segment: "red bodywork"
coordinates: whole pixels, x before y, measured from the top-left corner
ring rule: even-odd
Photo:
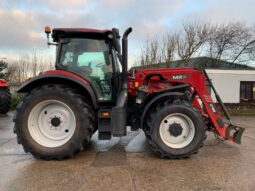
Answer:
[[[193,104],[198,110],[204,118],[206,123],[209,125],[212,125],[220,137],[224,139],[226,138],[226,132],[228,125],[224,123],[224,126],[217,121],[221,120],[221,116],[219,111],[215,105],[208,90],[206,86],[206,78],[204,74],[200,71],[192,68],[165,68],[163,69],[146,69],[136,70],[135,74],[133,78],[129,78],[129,93],[132,96],[136,96],[138,89],[144,82],[145,77],[149,74],[154,73],[158,73],[162,75],[166,80],[161,80],[156,76],[151,78],[149,82],[145,85],[148,87],[148,94],[151,94],[158,90],[160,90],[182,84],[188,84],[192,86],[189,89],[192,95],[196,91],[196,95],[193,101]],[[233,140],[232,135],[227,139]]]
[[[193,104],[204,118],[207,125],[213,126],[217,133],[221,138],[226,139],[226,131],[229,124],[220,125],[218,121],[221,120],[221,115],[216,105],[214,104],[210,94],[206,86],[206,78],[204,74],[200,71],[192,68],[164,68],[162,69],[144,69],[136,70],[135,75],[131,79],[129,74],[128,87],[128,91],[131,96],[136,96],[139,88],[144,82],[145,77],[149,74],[154,73],[158,73],[162,75],[166,80],[162,81],[156,76],[151,78],[146,85],[148,88],[148,94],[152,94],[157,91],[173,87],[174,86],[182,84],[187,84],[191,85],[190,89],[191,95],[196,91],[196,95],[193,101]],[[68,71],[60,70],[52,70],[43,73],[42,75],[52,74],[68,76],[82,81],[84,84],[89,85],[89,82],[82,77],[76,74],[72,73]],[[183,79],[175,79],[182,75]],[[227,139],[233,140],[232,135]]]
[[[71,77],[78,80],[82,81],[85,85],[89,85],[89,82],[82,77],[77,74],[75,74],[71,72],[63,70],[51,70],[44,72],[40,75],[50,75],[48,74],[54,75],[58,75],[62,76],[60,75]]]
[[[6,80],[0,79],[0,87],[8,87],[8,84]]]

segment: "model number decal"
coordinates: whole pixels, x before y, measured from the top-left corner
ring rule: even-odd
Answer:
[[[173,75],[171,79],[174,80],[184,80],[189,76],[186,74],[182,75]]]

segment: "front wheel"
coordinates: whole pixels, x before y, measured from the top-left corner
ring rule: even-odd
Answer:
[[[71,157],[75,154],[82,150],[85,145],[89,142],[94,129],[94,112],[90,106],[84,101],[80,95],[76,94],[74,90],[66,86],[60,85],[46,85],[33,90],[26,96],[21,104],[17,108],[14,121],[15,123],[14,131],[16,132],[18,141],[23,147],[26,152],[29,152],[37,158],[49,160],[54,159],[62,159]]]
[[[190,103],[182,102],[178,104],[172,104],[168,105],[166,104],[158,105],[153,111],[148,118],[147,124],[149,125],[145,129],[145,133],[149,142],[153,149],[163,157],[170,158],[183,158],[188,157],[193,154],[197,153],[202,146],[205,138],[205,125],[203,119],[197,111]]]

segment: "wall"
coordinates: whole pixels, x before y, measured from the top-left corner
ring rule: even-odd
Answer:
[[[210,69],[206,70],[214,85],[218,93],[222,99],[224,103],[239,103],[240,101],[240,81],[254,81],[255,83],[255,71],[251,70],[215,70]],[[213,100],[216,101],[215,97],[212,92],[212,94]]]

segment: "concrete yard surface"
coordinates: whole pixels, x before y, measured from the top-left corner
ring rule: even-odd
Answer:
[[[217,140],[212,133],[208,133],[208,137],[204,146],[199,153],[187,159],[177,160],[172,160],[162,159],[153,153],[147,143],[144,135],[142,131],[134,132],[129,131],[128,136],[120,138],[114,138],[109,141],[97,141],[97,134],[94,135],[90,144],[85,150],[74,157],[74,158],[62,161],[50,161],[36,160],[31,155],[24,152],[22,146],[17,144],[16,137],[13,133],[13,113],[4,116],[0,116],[0,191],[25,190],[59,190],[64,191],[77,190],[94,191],[98,190],[103,191],[122,190],[136,191],[149,190],[153,191],[184,190],[208,191],[215,190],[255,190],[255,116],[239,117],[233,117],[233,120],[240,126],[246,127],[243,137],[241,145]]]

